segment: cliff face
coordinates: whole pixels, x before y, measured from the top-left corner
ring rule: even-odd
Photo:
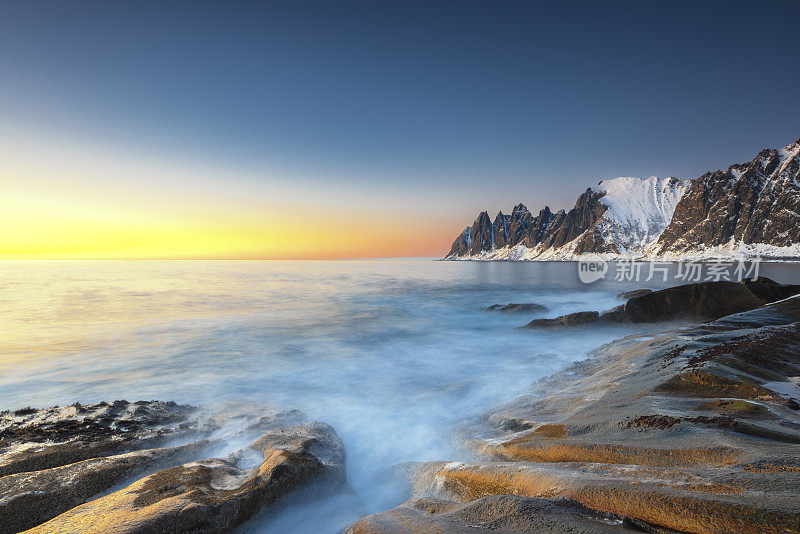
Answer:
[[[800,256],[800,140],[784,148],[762,150],[752,161],[705,174],[694,181],[671,178],[619,178],[603,181],[580,196],[571,210],[553,213],[546,205],[535,218],[524,204],[516,205],[509,216],[499,212],[493,223],[487,212],[481,213],[472,226],[458,235],[446,259],[520,259],[525,260],[574,259],[585,254],[601,254],[611,257],[690,257],[733,254],[738,256],[754,254]]]
[[[499,212],[493,223],[486,212],[481,213],[474,223],[460,234],[451,247],[448,258],[507,259],[563,259],[586,253],[623,254],[631,250],[640,251],[654,242],[667,223],[677,201],[688,186],[687,182],[676,178],[658,179],[620,178],[601,182],[597,187],[587,189],[568,212],[561,210],[554,214],[547,205],[534,217],[523,203],[515,206],[510,216]]]
[[[653,251],[658,254],[677,254],[697,251],[709,247],[720,247],[734,243],[749,245],[763,244],[779,247],[790,247],[800,242],[800,139],[781,150],[764,149],[750,162],[734,165],[725,170],[706,173],[694,182],[677,206],[672,220],[659,239]]]

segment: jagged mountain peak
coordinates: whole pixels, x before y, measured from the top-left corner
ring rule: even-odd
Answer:
[[[514,215],[518,215],[524,213],[529,212],[528,208],[522,203],[520,203],[515,206],[514,207],[512,211],[512,216]]]
[[[534,217],[523,203],[515,206],[510,216],[499,213],[493,224],[485,217],[480,217],[470,230],[470,243],[466,245],[463,231],[447,257],[464,257],[458,250],[470,249],[467,258],[488,259],[573,259],[584,254],[602,254],[620,257],[670,257],[685,255],[731,254],[734,249],[745,254],[760,253],[800,257],[800,139],[781,149],[763,149],[751,161],[732,165],[726,170],[707,172],[694,181],[674,177],[660,178],[652,176],[647,178],[621,177],[601,181],[581,194],[572,209],[552,213],[547,205]]]
[[[757,254],[795,257],[800,255],[800,184],[797,179],[800,168],[800,144],[796,141],[781,149],[763,149],[751,161],[730,166],[727,170],[707,173],[700,177],[682,199],[670,224],[654,247],[654,254],[671,257],[690,255],[732,255],[747,256]]]

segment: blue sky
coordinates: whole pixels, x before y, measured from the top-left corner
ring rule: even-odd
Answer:
[[[7,148],[0,157],[15,158],[13,168],[54,154],[70,154],[52,164],[75,181],[97,158],[137,163],[146,169],[178,169],[159,181],[180,201],[183,189],[252,199],[264,196],[301,209],[304,200],[345,212],[370,202],[402,222],[403,215],[453,227],[445,233],[454,235],[482,209],[509,209],[520,200],[531,207],[569,208],[580,192],[601,179],[618,176],[678,176],[688,178],[753,157],[762,147],[782,146],[800,137],[800,70],[797,63],[798,2],[743,3],[727,2],[567,2],[551,5],[522,2],[459,1],[455,2],[44,2],[32,0],[0,3],[0,139]],[[135,173],[128,177],[106,176],[109,181],[138,181]],[[45,187],[53,171],[38,177]],[[6,172],[4,182],[21,179]]]

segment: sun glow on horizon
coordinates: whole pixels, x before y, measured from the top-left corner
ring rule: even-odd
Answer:
[[[2,159],[10,161],[0,171],[0,229],[0,259],[331,259],[439,255],[452,230],[446,223],[432,230],[430,222],[397,210],[370,209],[371,199],[309,195],[308,187],[293,185],[291,180],[273,180],[265,184],[226,183],[218,176],[201,176],[197,170],[132,159],[109,162],[97,155],[93,158],[69,152],[57,153],[48,160],[22,151],[15,157],[6,145]]]

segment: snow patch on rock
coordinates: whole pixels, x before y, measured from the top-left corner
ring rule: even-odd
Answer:
[[[671,220],[678,203],[690,186],[691,181],[677,178],[660,178],[652,176],[646,179],[623,177],[603,181],[598,185],[597,190],[606,194],[599,201],[608,208],[598,224],[598,229],[606,241],[613,240],[621,255],[642,254],[647,247],[656,241]]]

